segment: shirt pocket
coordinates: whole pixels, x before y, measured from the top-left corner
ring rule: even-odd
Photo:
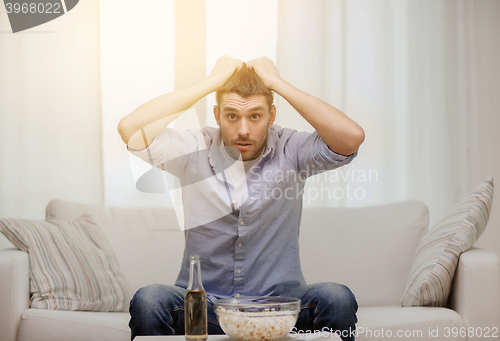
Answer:
[[[273,183],[264,187],[262,191],[262,200],[261,219],[265,221],[272,221],[276,219],[281,215],[286,213],[288,210],[292,209],[297,200],[301,200],[299,183],[294,181],[287,180],[282,180],[282,181]]]

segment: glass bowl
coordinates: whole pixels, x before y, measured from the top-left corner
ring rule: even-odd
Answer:
[[[242,296],[240,297],[219,299],[214,302],[214,308],[220,325],[223,331],[230,337],[236,340],[243,341],[271,341],[278,340],[288,335],[291,330],[295,325],[300,309],[300,299],[287,297],[271,296]]]

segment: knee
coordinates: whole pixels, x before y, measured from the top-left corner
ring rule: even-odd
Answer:
[[[323,283],[319,283],[319,290],[321,298],[326,301],[330,305],[347,310],[357,311],[358,305],[355,296],[350,289],[346,286],[341,284],[330,282]]]
[[[146,311],[155,311],[159,309],[163,309],[171,305],[182,305],[182,302],[179,302],[179,297],[170,290],[169,290],[168,286],[161,284],[154,284],[139,289],[134,295],[130,303],[130,311],[131,313],[136,310]]]

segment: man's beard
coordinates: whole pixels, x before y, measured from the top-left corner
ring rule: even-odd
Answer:
[[[256,148],[257,144],[257,141],[246,138],[239,138],[235,140],[231,141],[225,136],[221,129],[222,140],[226,149],[226,150],[231,157],[237,160],[241,157],[243,160],[243,151],[240,151],[235,145],[239,143],[241,144],[246,143],[251,144],[251,148],[254,149],[253,154],[243,161],[253,160],[260,155],[256,154],[262,153],[263,149],[266,139],[264,139],[262,143]]]

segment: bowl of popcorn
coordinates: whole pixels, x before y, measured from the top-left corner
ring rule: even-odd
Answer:
[[[295,325],[300,309],[300,299],[286,297],[272,296],[243,296],[239,297],[219,299],[214,302],[214,306],[218,321],[222,329],[227,335],[233,339],[241,341],[271,341],[278,340],[288,335],[291,330]]]

